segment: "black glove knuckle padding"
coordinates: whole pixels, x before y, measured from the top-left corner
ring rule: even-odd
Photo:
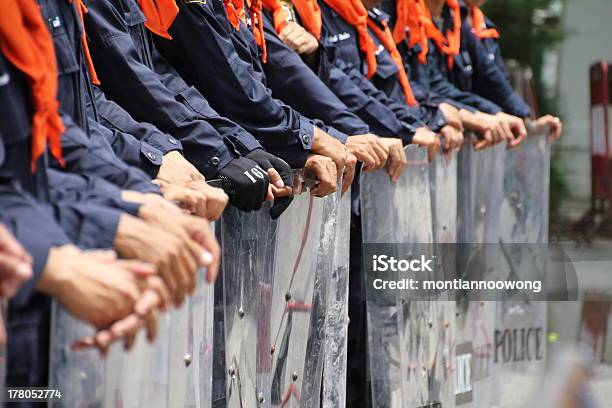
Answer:
[[[260,168],[256,162],[246,158],[240,157],[235,159],[231,162],[219,172],[220,175],[230,180],[232,187],[232,194],[230,200],[231,204],[237,208],[244,211],[253,211],[261,208],[266,197],[269,183],[269,178],[266,173]]]

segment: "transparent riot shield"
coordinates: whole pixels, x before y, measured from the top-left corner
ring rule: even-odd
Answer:
[[[227,407],[234,408],[269,407],[272,362],[270,344],[270,316],[272,309],[272,291],[276,234],[276,222],[271,221],[266,208],[254,213],[245,213],[231,207],[225,210],[222,221],[224,309],[226,384],[226,393]]]
[[[455,319],[455,302],[448,299],[445,293],[441,293],[433,298],[430,307],[430,322],[429,351],[430,355],[429,370],[429,403],[441,403],[443,407],[448,406],[454,406],[455,399],[454,388],[455,381],[454,376],[456,328]],[[457,242],[457,217],[458,157],[457,153],[446,155],[438,155],[429,167],[431,196],[433,241],[437,244],[452,244]],[[435,280],[452,279],[457,276],[455,249],[452,245],[435,245],[434,254],[439,261],[435,270]]]
[[[332,275],[329,283],[327,303],[327,315],[325,323],[325,341],[322,402],[320,407],[325,408],[345,407],[346,403],[347,351],[348,329],[348,298],[350,238],[351,206],[351,194],[350,189],[341,200],[338,214],[335,250]]]
[[[459,153],[457,202],[458,206],[458,242],[476,244],[498,244],[500,239],[500,226],[506,150],[506,144],[501,144],[475,152],[470,144],[465,144]],[[472,407],[492,406],[492,402],[498,391],[499,382],[495,377],[492,367],[495,324],[496,302],[473,299],[468,292],[464,298],[459,299],[456,304],[456,334],[455,359],[456,371],[455,382],[456,406]],[[485,280],[490,265],[495,265],[498,260],[484,256],[473,257],[471,250],[467,253],[457,252],[457,273],[460,278]]]
[[[338,193],[319,200],[304,194],[296,197],[290,208],[279,218],[274,271],[274,285],[272,293],[271,328],[272,381],[271,394],[271,406],[296,407],[319,407],[323,361],[323,353],[328,282],[332,274],[338,209]]]
[[[95,332],[93,328],[72,317],[68,312],[54,303],[52,309],[50,356],[50,364],[49,387],[55,389],[59,389],[62,393],[61,401],[54,401],[52,406],[63,407],[93,407],[102,406],[104,401],[105,385],[104,364],[97,350],[93,350],[77,353],[71,351],[71,344],[85,336],[91,335]]]
[[[367,314],[370,373],[372,388],[373,407],[400,407],[425,405],[429,399],[428,374],[431,370],[430,347],[430,312],[431,303],[426,300],[411,299],[409,295],[395,291],[382,291],[367,299]],[[405,149],[409,165],[395,186],[384,171],[362,174],[360,184],[363,243],[398,243],[414,245],[433,242],[429,174],[426,150],[412,145]]]
[[[506,156],[502,212],[500,229],[502,252],[509,279],[534,280],[539,271],[543,272],[545,268],[544,261],[533,244],[542,244],[548,241],[548,229],[550,146],[547,135],[530,135],[518,148],[508,151]],[[494,369],[500,382],[500,391],[496,403],[501,404],[509,398],[516,402],[517,396],[513,394],[513,387],[518,386],[525,390],[525,397],[537,387],[545,369],[547,318],[547,303],[538,301],[531,302],[521,298],[522,294],[505,293],[497,304],[495,335]],[[525,270],[531,273],[525,276]]]

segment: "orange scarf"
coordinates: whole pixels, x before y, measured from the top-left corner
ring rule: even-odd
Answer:
[[[376,52],[377,48],[368,32],[368,13],[361,0],[325,0],[325,3],[340,15],[343,19],[357,30],[359,38],[360,49],[365,55],[368,71],[367,75],[371,79],[377,71]]]
[[[178,14],[179,10],[175,0],[138,0],[139,6],[146,18],[145,27],[155,34],[170,40],[172,38],[168,32],[175,19]]]
[[[91,56],[90,51],[88,46],[87,37],[84,27],[84,14],[88,13],[88,9],[84,4],[82,0],[69,0],[70,4],[76,1],[76,8],[81,20],[81,24],[83,32],[81,41],[84,54],[87,63],[91,78],[92,83],[96,85],[101,85],[95,69]]]
[[[25,74],[30,85],[34,108],[31,142],[31,168],[34,173],[36,169],[36,162],[44,153],[48,145],[53,156],[60,164],[64,165],[61,146],[61,136],[64,131],[64,126],[58,112],[59,104],[57,100],[58,78],[55,53],[51,36],[41,15],[39,7],[34,0],[2,0],[2,11],[0,15],[0,48],[8,60],[18,69]]]
[[[262,51],[262,59],[263,63],[267,63],[267,51],[264,32],[263,9],[263,5],[262,0],[251,0],[249,6],[250,15],[253,33],[257,44]]]
[[[275,31],[279,34],[281,33],[283,29],[287,26],[287,22],[289,18],[287,11],[283,7],[280,0],[263,0],[263,5],[272,12]]]
[[[304,27],[319,40],[321,36],[322,26],[322,19],[321,12],[317,0],[291,0],[299,16]]]
[[[478,38],[483,39],[488,38],[499,39],[500,36],[498,31],[495,29],[486,29],[485,17],[483,13],[479,8],[475,6],[471,6],[470,8],[472,24],[472,31]]]
[[[396,0],[396,5],[397,19],[393,34],[396,44],[398,44],[406,39],[406,32],[408,29],[409,37],[409,47],[411,48],[420,43],[421,50],[419,54],[419,61],[423,64],[427,64],[428,44],[428,39],[423,25],[421,21],[420,17],[424,12],[425,5],[422,0]]]
[[[461,37],[461,19],[460,8],[457,0],[446,0],[446,5],[450,8],[453,15],[453,29],[447,31],[446,35],[441,33],[433,21],[431,13],[427,7],[424,8],[424,13],[422,16],[422,21],[428,38],[432,39],[436,45],[447,57],[447,62],[449,69],[452,69],[454,65],[454,57],[459,54]]]
[[[368,26],[374,33],[391,56],[398,69],[397,75],[403,91],[406,101],[409,106],[414,106],[418,104],[413,94],[407,74],[404,67],[403,60],[396,46],[393,35],[390,30],[386,21],[383,21],[384,29],[381,29],[376,22],[371,19],[368,19]]]
[[[244,0],[224,0],[224,4],[229,22],[235,30],[239,30],[241,21],[245,22]]]

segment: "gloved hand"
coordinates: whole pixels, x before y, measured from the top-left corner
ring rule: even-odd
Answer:
[[[292,170],[288,164],[283,160],[269,153],[262,149],[256,149],[245,156],[249,159],[255,162],[266,171],[269,176],[274,196],[280,189],[293,189],[293,175]],[[293,199],[292,190],[289,196],[282,197],[274,199],[274,203],[269,213],[272,219],[277,219],[289,206]]]
[[[219,172],[219,176],[227,182],[227,186],[223,186],[230,199],[230,204],[241,210],[246,212],[259,210],[266,199],[270,180],[267,172],[260,167],[257,162],[240,156],[232,161]]]

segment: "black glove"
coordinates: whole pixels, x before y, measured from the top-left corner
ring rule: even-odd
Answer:
[[[261,168],[257,163],[249,159],[240,156],[232,161],[218,173],[223,182],[224,189],[230,199],[230,204],[241,210],[248,212],[261,209],[262,206],[266,199],[269,183],[269,178],[266,171]]]
[[[293,187],[293,173],[291,167],[283,160],[269,153],[262,149],[256,149],[246,155],[247,158],[252,160],[267,172],[270,168],[274,168],[279,174],[285,185],[289,187]],[[289,206],[293,200],[293,196],[277,198],[274,199],[274,204],[270,210],[269,213],[272,219],[277,219]]]

